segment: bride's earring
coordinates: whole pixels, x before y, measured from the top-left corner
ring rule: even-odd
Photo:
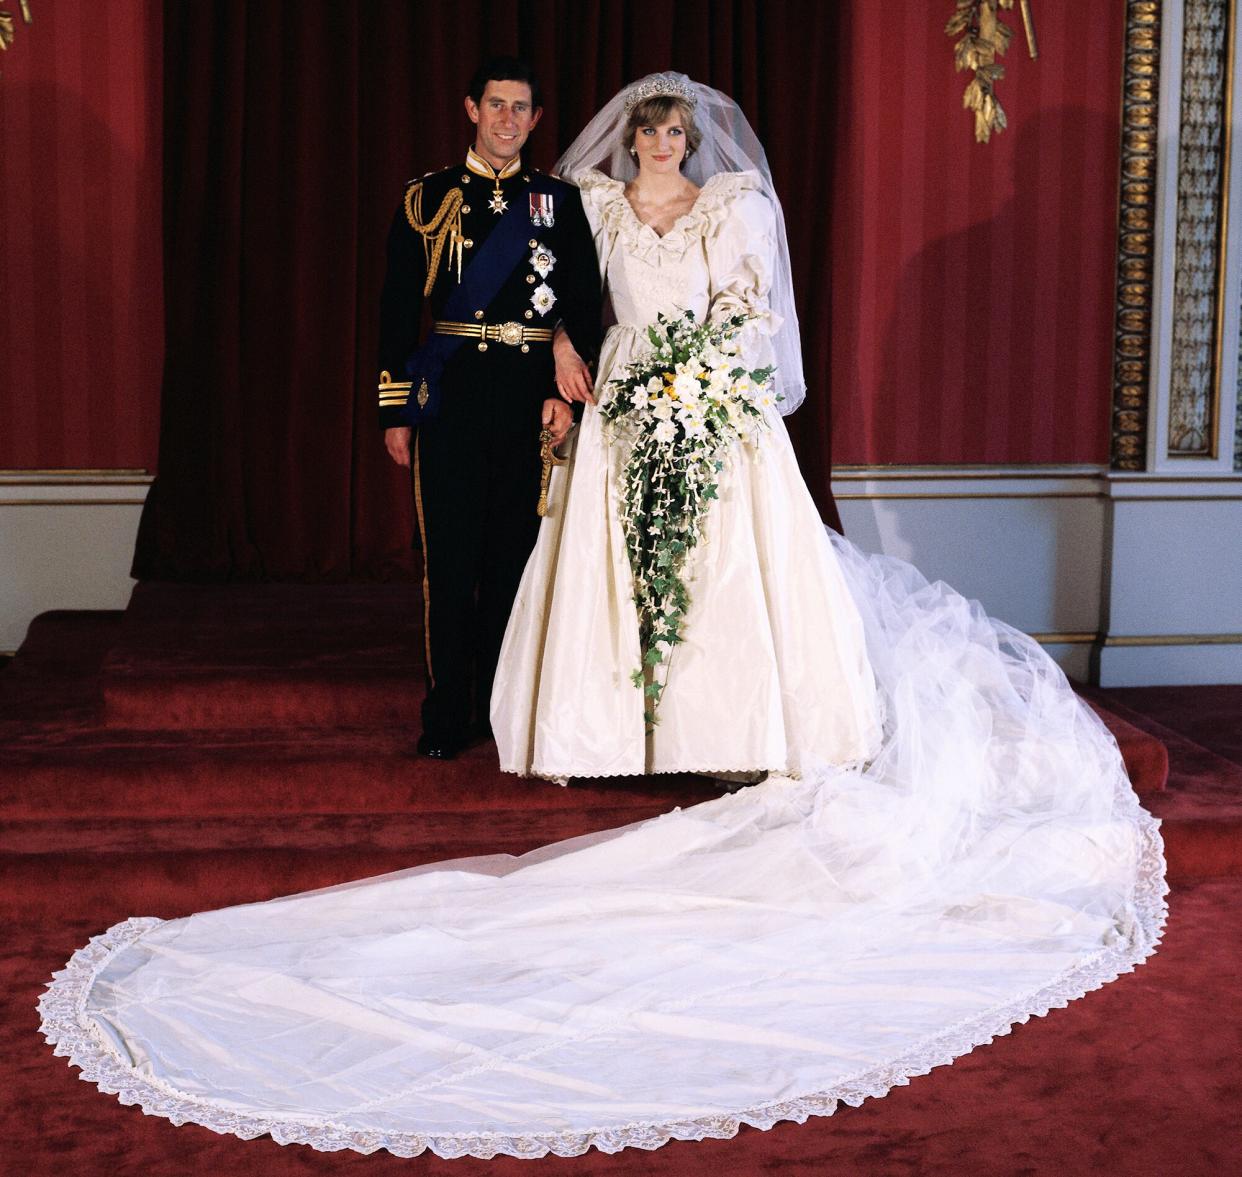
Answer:
[[[629,149],[629,153],[636,158],[637,152],[635,147],[631,146]]]

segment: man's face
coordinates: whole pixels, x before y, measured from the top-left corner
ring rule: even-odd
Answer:
[[[468,96],[465,101],[466,111],[477,128],[475,149],[498,171],[520,153],[531,131],[539,121],[542,110],[533,108],[531,88],[527,82],[510,80],[489,80],[478,105]]]

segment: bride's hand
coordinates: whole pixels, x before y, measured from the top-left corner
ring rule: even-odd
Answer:
[[[589,368],[576,351],[568,335],[563,327],[558,326],[553,339],[553,352],[555,364],[555,380],[559,396],[568,403],[580,402],[594,405],[593,382]]]

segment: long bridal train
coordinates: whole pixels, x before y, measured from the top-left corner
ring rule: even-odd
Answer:
[[[1162,849],[1156,822],[1138,806],[1112,739],[1037,645],[902,562],[865,554],[831,533],[824,540],[860,613],[884,718],[882,747],[864,767],[817,767],[628,827],[572,840],[523,855],[461,859],[291,897],[170,920],[127,920],[77,952],[40,1001],[45,1036],[92,1082],[150,1113],[224,1132],[333,1149],[476,1157],[564,1155],[734,1134],[742,1123],[766,1128],[874,1097],[1130,970],[1156,948],[1165,913]]]

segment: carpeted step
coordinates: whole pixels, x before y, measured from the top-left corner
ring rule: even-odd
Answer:
[[[64,853],[40,855],[0,854],[0,895],[21,897],[22,914],[30,919],[40,912],[63,912],[79,906],[106,911],[104,920],[95,931],[127,916],[152,915],[169,918],[240,903],[249,903],[395,872],[441,859],[445,856],[411,850],[367,852],[333,849],[312,852],[274,849],[253,850],[194,850],[177,853],[144,852],[117,854]],[[533,848],[526,844],[510,851],[480,842],[453,857],[464,857],[471,853],[514,853]]]
[[[1163,742],[1133,723],[1134,713],[1093,689],[1075,686],[1079,693],[1107,727],[1116,740],[1132,784],[1139,795],[1144,796],[1163,791],[1167,784],[1169,765],[1168,751]]]
[[[1144,799],[1145,806],[1160,820],[1173,882],[1191,878],[1234,877],[1242,875],[1242,764],[1203,745],[1163,723],[1113,699],[1111,690],[1105,700],[1168,750],[1170,765],[1167,789]]]
[[[6,766],[0,786],[0,821],[34,818],[71,820],[98,817],[205,817],[238,814],[285,816],[301,813],[398,814],[449,807],[466,814],[513,808],[571,809],[584,804],[685,804],[719,794],[718,786],[700,777],[636,777],[582,781],[567,790],[549,782],[500,773],[493,743],[479,742],[454,761],[432,761],[413,754],[413,735],[403,730],[317,729],[222,730],[157,733],[132,729],[36,729],[3,749]]]
[[[123,611],[95,610],[51,610],[36,616],[29,624],[27,632],[10,668],[12,672],[49,677],[78,677],[83,670],[97,671],[107,651],[116,643],[124,617]]]
[[[1159,714],[1166,728],[1170,727],[1203,747],[1237,763],[1242,763],[1242,684],[1213,684],[1198,686],[1173,686],[1110,688],[1107,693],[1107,703],[1123,715],[1138,716],[1137,723],[1148,714]]]
[[[414,588],[409,584],[311,585],[194,585],[146,583],[136,586],[119,637],[104,663],[102,679],[106,721],[111,726],[155,730],[305,726],[417,724],[423,688],[421,616]]]
[[[0,674],[0,764],[6,756],[4,746],[10,738],[28,735],[33,728],[44,726],[65,730],[96,722],[101,708],[99,672],[107,653],[120,634],[124,614],[118,611],[76,611],[58,610],[40,614],[30,624],[20,650]]]
[[[0,826],[0,854],[83,853],[89,855],[121,855],[245,850],[325,852],[344,849],[364,857],[389,852],[412,854],[431,860],[482,853],[521,851],[583,833],[614,829],[665,812],[670,806],[660,799],[636,806],[614,797],[612,805],[583,804],[573,809],[502,808],[483,814],[447,807],[404,814],[372,815],[301,812],[280,817],[247,815],[200,817],[43,819],[33,818]]]
[[[211,729],[252,732],[256,757],[282,759],[272,743],[297,739],[339,727],[369,727],[411,743],[418,730],[422,692],[421,629],[410,585],[188,585],[153,583],[138,585],[118,630],[116,614],[49,614],[37,619],[9,675],[22,671],[50,702],[76,700],[79,711],[93,704],[99,690],[88,681],[99,671],[107,725],[125,743],[123,732],[164,732],[153,754],[139,753],[147,767],[202,733],[206,747],[221,746]],[[1125,707],[1105,701],[1097,690],[1081,690],[1117,739],[1137,792],[1144,796],[1165,788],[1168,755],[1160,742],[1125,718]],[[23,742],[30,747],[37,741],[33,732]]]

